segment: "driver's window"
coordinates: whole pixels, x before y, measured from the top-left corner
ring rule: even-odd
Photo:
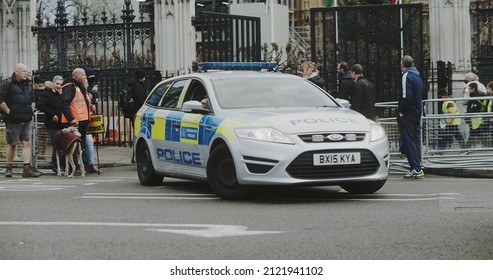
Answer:
[[[188,91],[184,101],[191,101],[189,100],[202,101],[207,95],[207,93],[204,86],[200,81],[196,80],[192,80]]]

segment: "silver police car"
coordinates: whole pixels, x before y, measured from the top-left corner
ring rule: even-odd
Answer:
[[[272,67],[272,63],[203,63],[201,72],[174,77],[158,83],[150,93],[145,103],[136,114],[134,146],[139,180],[144,185],[160,185],[165,176],[177,178],[206,181],[217,195],[226,199],[242,199],[252,190],[252,186],[299,186],[338,185],[349,193],[374,193],[384,185],[389,175],[389,147],[386,134],[382,126],[347,108],[349,102],[336,100],[326,92],[300,77],[262,69]],[[219,65],[227,70],[209,70]],[[253,70],[237,70],[246,67]]]

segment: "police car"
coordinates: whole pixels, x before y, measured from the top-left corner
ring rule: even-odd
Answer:
[[[243,199],[256,186],[298,185],[303,186],[338,185],[349,193],[374,193],[384,185],[389,175],[389,148],[387,136],[382,126],[347,108],[349,102],[336,100],[320,88],[298,76],[266,70],[275,67],[275,63],[204,63],[199,66],[203,71],[167,79],[157,84],[150,93],[145,103],[136,114],[134,144],[139,181],[144,185],[160,185],[165,176],[177,178],[205,181],[218,196],[227,199]],[[224,70],[210,70],[220,67]],[[252,70],[241,70],[245,67]]]

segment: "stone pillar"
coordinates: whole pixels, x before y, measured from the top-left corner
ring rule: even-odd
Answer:
[[[162,71],[164,76],[166,71],[174,73],[178,71],[180,74],[189,72],[192,68],[192,64],[196,59],[195,33],[195,29],[192,25],[192,16],[195,16],[195,0],[156,0],[155,5],[155,21],[156,69]]]
[[[14,54],[14,51],[16,47],[16,42],[17,34],[16,36],[17,21],[15,13],[16,11],[16,0],[11,0],[9,1],[3,1],[3,16],[2,27],[3,31],[2,33],[3,37],[1,38],[3,45],[2,60],[0,72],[2,72],[5,77],[9,77],[13,73],[13,69],[16,63],[18,62]]]
[[[29,0],[8,0],[3,2],[2,29],[2,36],[3,46],[0,67],[0,71],[5,77],[9,77],[13,72],[14,66],[18,63],[24,63],[30,71],[37,69],[37,42],[31,31],[31,27],[33,20],[30,6],[31,4]]]
[[[451,62],[455,69],[453,75],[453,91],[454,97],[462,97],[463,81],[464,74],[471,70],[471,31],[470,8],[470,0],[434,0],[429,2],[430,41],[430,54],[431,60],[435,63],[440,60],[446,62]]]

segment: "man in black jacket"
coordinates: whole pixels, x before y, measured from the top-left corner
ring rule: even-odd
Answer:
[[[137,70],[134,75],[134,79],[133,79],[126,83],[128,84],[129,88],[131,87],[133,101],[132,108],[132,119],[131,117],[132,126],[133,128],[134,117],[137,112],[144,103],[147,95],[146,93],[145,82],[146,77],[145,76],[145,72],[142,70]]]
[[[376,120],[376,114],[375,105],[376,93],[375,89],[373,85],[369,80],[364,77],[363,72],[363,67],[359,64],[354,64],[351,68],[351,73],[352,77],[355,82],[354,89],[351,93],[351,109],[359,112],[367,118],[372,120]]]
[[[33,90],[31,82],[28,77],[27,65],[20,63],[15,66],[13,74],[11,78],[4,81],[0,87],[0,109],[4,114],[4,121],[6,126],[7,158],[7,163],[5,177],[12,177],[12,173],[14,154],[17,145],[20,139],[23,145],[22,152],[23,161],[24,165],[22,175],[24,177],[39,177],[41,173],[32,168],[30,162],[31,162],[32,120],[33,112],[32,108],[33,98]]]
[[[336,98],[350,100],[350,94],[354,89],[354,82],[353,80],[347,63],[343,61],[339,63],[337,67],[337,71],[339,76],[339,80],[338,89],[331,94]]]
[[[131,91],[132,95],[132,116],[130,119],[132,128],[132,132],[134,128],[134,123],[135,115],[140,108],[144,103],[147,95],[145,85],[145,71],[138,69],[134,74],[134,78],[127,83],[128,87],[127,91]],[[131,161],[133,163],[135,162],[133,153]]]

